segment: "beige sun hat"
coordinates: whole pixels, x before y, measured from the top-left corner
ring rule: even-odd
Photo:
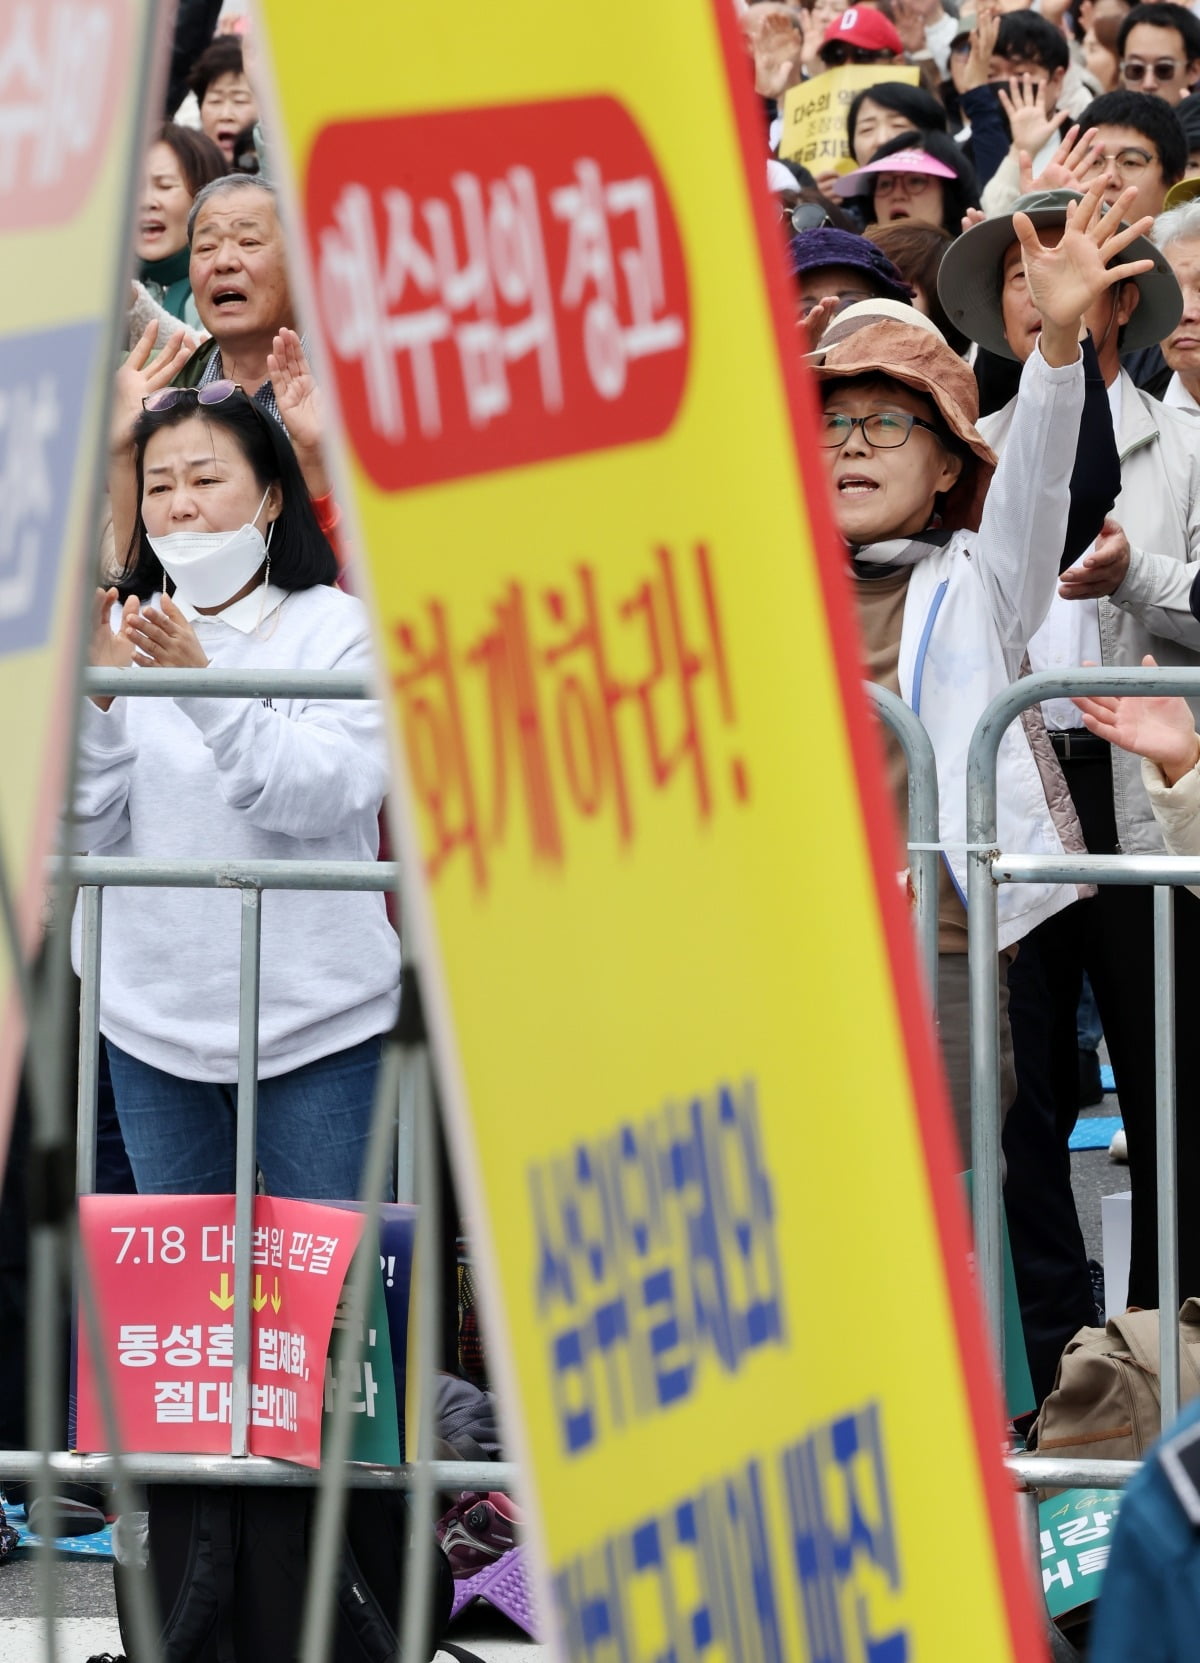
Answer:
[[[914,312],[913,317],[899,320],[892,316],[864,321],[831,344],[823,344],[822,360],[813,367],[820,382],[869,376],[896,381],[930,399],[944,423],[968,455],[961,474],[943,502],[942,524],[949,529],[978,530],[985,497],[997,464],[997,457],[977,430],[978,388],[973,372],[927,320]],[[832,327],[844,326],[852,308],[847,308]]]

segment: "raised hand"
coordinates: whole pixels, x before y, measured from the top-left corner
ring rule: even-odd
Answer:
[[[1102,200],[1105,183],[1103,177],[1089,186],[1080,201],[1069,204],[1060,241],[1050,246],[1042,243],[1031,220],[1025,213],[1014,213],[1013,228],[1021,247],[1023,265],[1031,297],[1043,320],[1041,348],[1049,363],[1071,363],[1078,356],[1077,341],[1085,312],[1109,289],[1152,269],[1152,259],[1129,260],[1111,267],[1109,263],[1154,224],[1149,215],[1122,229],[1120,216],[1138,194],[1136,186],[1125,189],[1110,208],[1104,209]]]
[[[323,497],[332,489],[325,469],[323,405],[320,391],[297,333],[286,326],[274,338],[272,352],[268,355],[267,366],[279,413],[291,439],[310,497]]]
[[[1039,175],[1033,176],[1031,158],[1023,152],[1020,157],[1021,170],[1020,174],[1021,194],[1028,194],[1036,190],[1069,189],[1081,194],[1088,188],[1085,178],[1094,150],[1098,148],[1091,130],[1081,137],[1078,125],[1071,125],[1059,146]]]
[[[161,609],[147,608],[128,620],[127,628],[133,651],[133,662],[142,667],[183,668],[204,668],[208,662],[192,626],[171,598],[164,594],[161,598]]]
[[[131,448],[133,428],[143,409],[144,398],[170,385],[192,354],[194,347],[189,331],[180,329],[166,344],[156,358],[150,360],[158,335],[158,321],[152,319],[116,373],[111,425],[111,444],[115,453]]]
[[[826,296],[819,300],[807,316],[800,320],[799,326],[805,351],[812,352],[818,347],[829,325],[838,313],[840,303],[837,296]]]
[[[1085,724],[1091,732],[1126,750],[1147,758],[1158,766],[1170,786],[1200,763],[1200,743],[1191,709],[1183,698],[1162,696],[1125,696],[1121,697],[1084,697],[1073,700],[1083,715]],[[1149,654],[1142,659],[1143,667],[1156,667],[1156,660]]]
[[[802,20],[794,7],[771,2],[753,6],[746,15],[745,26],[754,58],[756,92],[763,97],[776,99],[802,78],[802,60],[805,44]]]
[[[1024,151],[1036,154],[1057,129],[1057,119],[1046,115],[1043,100],[1045,80],[1036,80],[1026,72],[1010,84],[1009,92],[1002,87],[997,89],[998,99],[1009,123],[1013,147],[1019,152]]]
[[[970,48],[958,86],[958,94],[984,86],[988,81],[991,59],[995,52],[999,26],[999,13],[994,5],[986,5],[979,8],[976,17],[976,25],[970,35]]]

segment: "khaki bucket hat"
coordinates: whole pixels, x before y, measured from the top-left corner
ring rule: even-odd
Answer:
[[[978,415],[978,390],[973,372],[937,333],[908,322],[886,319],[878,321],[864,320],[862,326],[830,346],[814,370],[820,382],[868,376],[896,381],[928,398],[966,454],[963,469],[953,488],[945,496],[941,523],[948,529],[978,530],[984,499],[998,460],[975,426]]]
[[[983,221],[958,237],[947,251],[938,273],[938,295],[950,319],[967,337],[989,351],[1014,361],[1016,357],[1004,334],[1001,301],[1004,256],[1016,240],[1012,213],[1025,212],[1036,228],[1065,226],[1067,206],[1082,199],[1079,194],[1065,189],[1030,193],[1017,199],[1011,213]],[[1177,280],[1164,256],[1146,237],[1139,237],[1115,257],[1118,261],[1153,260],[1153,269],[1133,279],[1140,291],[1139,305],[1125,328],[1121,350],[1127,352],[1157,344],[1173,331],[1182,313],[1182,298]]]

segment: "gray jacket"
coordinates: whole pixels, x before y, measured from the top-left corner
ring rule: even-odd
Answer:
[[[1111,514],[1124,529],[1131,546],[1130,570],[1117,593],[1098,602],[1102,660],[1106,666],[1137,667],[1148,652],[1165,666],[1200,666],[1200,625],[1189,610],[1190,587],[1200,568],[1200,421],[1186,412],[1168,408],[1142,390],[1122,371],[1121,423],[1117,439],[1122,465],[1121,490]],[[1120,848],[1127,853],[1161,852],[1164,844],[1141,778],[1139,757],[1113,748],[1114,807]],[[1002,448],[1011,424],[1015,401],[979,422],[979,430],[997,452]],[[1200,719],[1200,699],[1192,702]]]

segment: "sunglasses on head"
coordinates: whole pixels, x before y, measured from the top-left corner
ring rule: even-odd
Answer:
[[[818,203],[806,202],[797,202],[788,214],[793,231],[797,233],[823,228],[832,225],[832,220],[825,207]]]
[[[146,411],[156,413],[168,410],[189,399],[194,399],[198,405],[207,406],[218,404],[226,400],[236,392],[243,392],[241,385],[231,380],[222,379],[213,381],[202,387],[171,387],[144,397],[142,403]]]

